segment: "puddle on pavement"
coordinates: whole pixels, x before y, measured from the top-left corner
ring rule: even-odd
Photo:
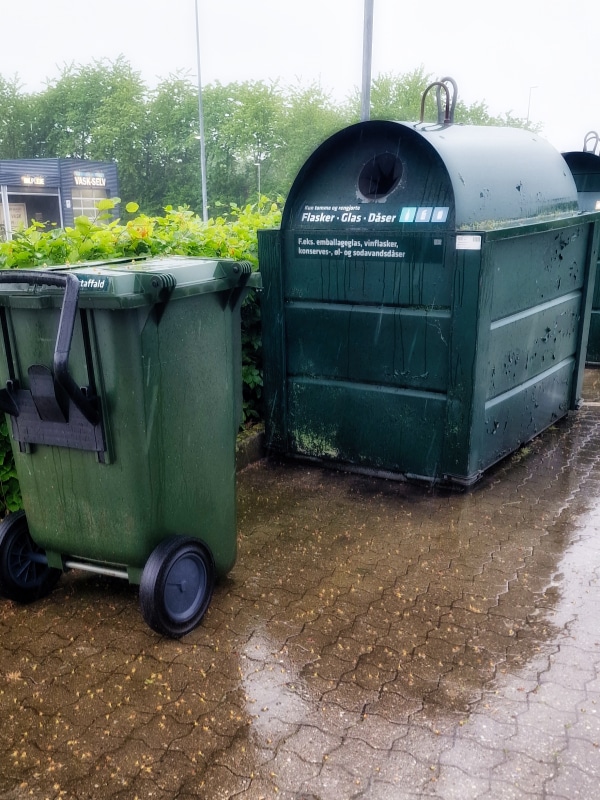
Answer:
[[[241,496],[242,548],[241,565],[262,559],[262,569],[231,591],[259,608],[261,650],[282,665],[277,677],[254,679],[255,694],[296,709],[328,704],[362,717],[373,714],[405,723],[425,711],[468,713],[500,674],[537,658],[566,624],[556,611],[564,592],[560,561],[573,536],[573,518],[585,512],[585,486],[597,464],[592,427],[570,422],[570,436],[562,428],[547,433],[494,470],[469,494],[444,493],[288,464],[282,472],[261,463],[248,471]],[[244,633],[257,641],[255,618]],[[262,724],[260,714],[256,716],[259,735]]]

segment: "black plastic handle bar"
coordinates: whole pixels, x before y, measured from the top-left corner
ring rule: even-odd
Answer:
[[[73,379],[68,369],[68,363],[77,311],[80,286],[78,278],[71,274],[60,274],[52,272],[19,270],[0,270],[0,283],[25,284],[37,286],[56,286],[64,289],[64,293],[60,315],[53,360],[53,372],[55,380],[65,391],[79,410],[91,424],[97,424],[100,420],[100,415],[98,410]]]

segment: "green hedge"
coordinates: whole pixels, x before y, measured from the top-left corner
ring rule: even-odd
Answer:
[[[166,207],[163,216],[151,217],[138,213],[138,206],[131,202],[125,207],[129,220],[113,219],[112,213],[119,199],[101,201],[98,205],[98,217],[94,222],[82,216],[75,220],[73,227],[48,229],[42,224],[35,222],[28,228],[15,233],[11,241],[0,242],[0,269],[15,269],[67,264],[123,257],[152,256],[173,254],[206,257],[231,258],[250,261],[254,269],[258,269],[257,229],[279,227],[282,201],[272,202],[263,196],[260,203],[240,207],[233,205],[224,213],[205,222],[187,208]],[[255,293],[251,293],[242,307],[242,366],[244,423],[249,426],[262,418],[261,400],[262,378],[260,314],[259,300]],[[6,422],[0,423],[0,516],[22,506]]]

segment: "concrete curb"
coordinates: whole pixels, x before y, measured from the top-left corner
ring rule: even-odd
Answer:
[[[257,425],[250,430],[241,432],[237,437],[236,446],[236,467],[238,471],[243,469],[250,464],[263,458],[264,454],[264,440],[265,438],[263,425]]]

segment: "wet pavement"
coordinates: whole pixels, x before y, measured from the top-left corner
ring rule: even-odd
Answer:
[[[258,461],[239,475],[239,558],[232,572],[218,587],[202,626],[180,641],[161,638],[146,627],[139,612],[136,588],[112,579],[70,572],[47,599],[26,608],[0,601],[0,798],[125,798],[339,800],[400,800],[416,798],[565,799],[598,797],[600,761],[600,371],[586,372],[585,405],[489,472],[470,493],[457,493],[324,470],[317,466]]]

